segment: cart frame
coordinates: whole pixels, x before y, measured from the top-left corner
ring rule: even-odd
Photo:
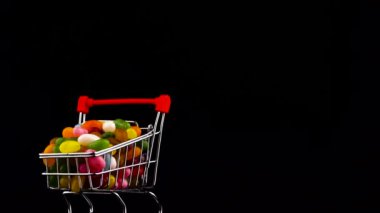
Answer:
[[[140,104],[154,105],[157,112],[154,124],[150,124],[146,127],[141,127],[143,134],[135,138],[120,143],[108,148],[93,152],[57,153],[39,153],[39,158],[45,160],[54,159],[56,169],[52,172],[46,163],[45,171],[41,175],[46,176],[47,186],[49,190],[61,190],[67,205],[67,212],[72,213],[72,207],[67,195],[72,194],[80,195],[88,204],[90,213],[94,211],[94,206],[86,194],[113,194],[119,201],[123,208],[123,213],[127,213],[127,206],[123,200],[119,193],[140,193],[148,195],[154,199],[158,206],[158,212],[162,213],[163,209],[157,197],[152,191],[156,185],[161,143],[165,116],[170,111],[171,100],[169,95],[160,95],[158,98],[143,98],[109,99],[96,100],[85,96],[80,96],[78,100],[77,110],[79,114],[78,124],[82,124],[86,121],[86,117],[91,107],[103,105]],[[90,170],[89,163],[89,159],[99,157],[110,159],[115,152],[116,154],[117,163],[116,168],[109,167],[94,172]],[[122,183],[118,186],[118,178],[115,186],[111,186],[111,177],[113,174],[117,178],[122,177],[122,179],[129,177],[128,183],[133,183],[134,185],[127,188],[121,187]],[[72,183],[73,178],[77,178],[79,189],[78,191],[73,191],[74,187]],[[60,177],[64,177],[68,179],[68,183],[64,186],[60,182]],[[87,169],[85,172],[80,170],[79,162],[84,162],[83,164]],[[134,156],[139,143],[141,146],[141,154]],[[62,165],[67,167],[67,171],[63,172],[58,169]],[[55,186],[51,180],[52,177],[58,180]],[[137,121],[127,121],[129,122],[138,126]],[[125,171],[130,169],[130,175],[126,176]],[[87,186],[84,185],[84,179],[89,182]],[[146,141],[146,146],[143,150],[143,141]],[[127,160],[130,156],[130,151],[132,154],[131,160]],[[136,174],[135,179],[132,179],[132,174]],[[120,159],[124,153],[124,160]],[[73,169],[70,163],[74,162]],[[95,180],[99,180],[97,185]],[[133,173],[134,170],[138,172]]]

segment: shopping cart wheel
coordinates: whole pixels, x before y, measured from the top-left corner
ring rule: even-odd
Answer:
[[[67,211],[68,213],[72,213],[72,207],[70,202],[68,198],[67,197],[68,194],[77,194],[79,194],[78,193],[73,192],[67,191],[65,191],[62,193],[64,198],[67,205]],[[90,199],[83,193],[79,193],[84,199],[86,201],[89,206],[89,213],[94,213],[94,210],[93,205]]]
[[[121,197],[117,192],[112,192],[112,194],[114,194],[118,199],[121,204],[122,204],[123,208],[123,213],[127,213],[127,207],[125,203]]]
[[[65,191],[62,193],[65,201],[67,205],[67,211],[68,213],[72,213],[72,209],[71,204],[66,195],[68,194],[72,194],[69,192]]]
[[[93,205],[89,198],[83,193],[80,193],[83,198],[85,199],[89,206],[89,213],[93,213],[94,211]]]
[[[163,213],[163,208],[157,197],[153,192],[150,191],[146,193],[149,194],[152,198],[153,196],[153,198],[159,207],[159,213]]]

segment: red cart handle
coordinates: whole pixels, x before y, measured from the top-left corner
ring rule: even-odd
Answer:
[[[132,104],[150,104],[155,105],[155,110],[159,112],[168,113],[170,108],[171,103],[171,99],[169,95],[160,95],[159,97],[155,98],[138,98],[116,99],[109,99],[95,100],[86,96],[80,96],[78,100],[77,111],[80,112],[87,114],[89,112],[89,108],[96,105],[111,105]]]

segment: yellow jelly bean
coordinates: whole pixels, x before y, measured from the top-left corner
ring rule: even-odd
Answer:
[[[110,189],[114,187],[115,186],[116,178],[112,175],[110,175],[109,180],[108,190],[109,189]],[[106,183],[107,185],[108,183],[108,182]]]
[[[128,140],[128,138],[127,131],[124,129],[119,129],[117,128],[114,133],[115,135],[115,137],[118,141],[123,142]]]
[[[135,129],[131,128],[130,128],[126,130],[127,132],[128,139],[132,139],[138,137],[138,135]]]
[[[68,188],[68,185],[69,181],[67,176],[62,176],[64,177],[60,177],[60,182],[59,180],[60,186],[60,188]]]
[[[65,141],[61,144],[59,148],[62,154],[63,153],[70,153],[79,151],[81,148],[80,144],[76,141],[72,140],[69,140]]]
[[[76,192],[80,192],[81,189],[84,185],[86,178],[85,176],[73,176],[71,179],[71,191]],[[79,177],[81,178],[78,178]]]
[[[115,155],[117,151],[115,150],[113,150],[112,153],[112,155]],[[113,146],[112,144],[109,144],[109,148]]]

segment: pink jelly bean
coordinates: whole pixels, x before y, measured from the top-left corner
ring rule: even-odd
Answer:
[[[87,167],[85,163],[81,164],[80,164],[79,168],[79,172],[82,173],[88,173]]]
[[[92,157],[88,158],[88,164],[91,172],[100,172],[105,168],[106,164],[105,160],[100,156],[95,156],[97,157]],[[85,151],[88,152],[95,152],[95,150],[93,150],[89,149]]]
[[[130,168],[126,168],[124,172],[124,178],[126,178],[130,176],[131,174],[131,169]],[[123,172],[122,174],[123,170],[122,168],[120,171],[119,169],[119,173],[117,177],[119,178],[117,179],[122,179],[123,177]]]
[[[124,189],[128,187],[128,181],[125,179],[119,178],[115,184],[115,189]]]
[[[100,172],[105,168],[106,164],[105,160],[102,157],[98,156],[96,157],[92,157],[88,159],[88,162],[90,169],[91,172]]]
[[[88,132],[88,130],[83,128],[79,126],[75,126],[73,129],[73,135],[76,137],[78,137],[83,134],[87,134]]]
[[[126,168],[125,171],[125,177],[129,177],[131,173],[131,169],[130,168]]]

